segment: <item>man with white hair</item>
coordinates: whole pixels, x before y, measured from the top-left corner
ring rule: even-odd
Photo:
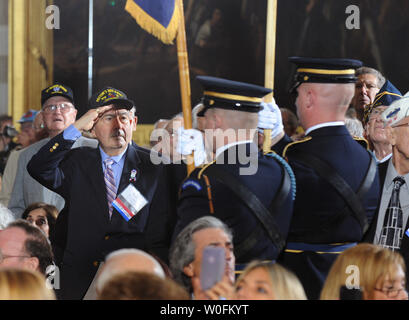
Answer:
[[[366,241],[400,252],[404,258],[406,265],[409,266],[409,243],[408,230],[409,226],[408,222],[409,212],[409,146],[408,142],[409,136],[409,96],[395,101],[380,115],[384,123],[387,137],[392,146],[392,156],[390,160],[378,165],[382,193],[380,202],[378,206],[377,211],[370,228],[365,238]]]
[[[49,140],[62,132],[69,126],[76,121],[77,111],[74,100],[74,94],[71,88],[61,83],[56,83],[42,90],[41,95],[42,111],[44,128],[48,134],[48,138],[39,141],[24,149],[19,155],[17,167],[18,167],[8,204],[8,208],[12,211],[16,218],[20,217],[27,206],[35,202],[43,202],[56,206],[59,211],[64,207],[65,200],[58,194],[43,186],[31,177],[26,169],[29,161]],[[73,144],[72,148],[84,147],[84,146],[96,148],[98,144],[98,140],[81,137]]]
[[[378,163],[387,162],[392,155],[392,147],[386,135],[386,131],[383,124],[383,120],[381,119],[381,115],[393,101],[399,100],[402,96],[399,90],[387,79],[384,85],[374,99],[373,103],[365,107],[364,112],[363,122],[365,129],[365,138],[368,140],[370,149],[374,154]]]
[[[94,300],[96,297],[102,290],[105,284],[116,275],[125,273],[129,271],[151,273],[163,279],[166,277],[163,269],[159,262],[152,256],[144,251],[133,248],[128,248],[124,249],[120,249],[112,252],[105,258],[105,263],[101,265],[98,272],[85,297],[84,300]]]

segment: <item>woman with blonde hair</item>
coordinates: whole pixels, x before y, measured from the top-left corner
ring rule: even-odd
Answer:
[[[0,300],[55,300],[56,298],[53,289],[47,288],[45,277],[37,271],[33,271],[22,269],[0,269]]]
[[[377,245],[366,243],[362,243],[346,250],[341,254],[337,258],[330,270],[321,293],[321,300],[336,300],[340,299],[340,289],[344,286],[348,287],[359,288],[362,293],[362,300],[408,300],[408,295],[406,289],[405,264],[402,256],[398,253]]]
[[[236,293],[236,298],[240,300],[305,300],[307,299],[302,285],[296,275],[279,264],[278,263],[253,261],[244,270],[237,280],[235,285]]]

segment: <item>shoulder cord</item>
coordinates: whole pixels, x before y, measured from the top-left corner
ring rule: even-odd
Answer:
[[[296,182],[295,175],[292,169],[288,163],[281,157],[277,154],[273,152],[269,152],[271,153],[264,154],[273,158],[281,164],[282,164],[285,170],[286,170],[290,177],[291,181],[292,193],[292,198],[294,202],[296,195]]]

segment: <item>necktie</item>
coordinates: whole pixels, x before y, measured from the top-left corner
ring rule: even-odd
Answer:
[[[104,178],[106,186],[107,196],[108,206],[110,219],[111,217],[113,208],[112,203],[115,199],[117,190],[115,183],[114,174],[112,169],[112,165],[115,161],[109,158],[105,160],[104,159],[105,169]]]
[[[394,184],[389,204],[386,210],[382,231],[379,243],[382,246],[390,249],[394,251],[400,249],[400,243],[403,236],[403,228],[402,217],[403,213],[401,207],[399,198],[399,194],[401,186],[406,182],[402,177],[398,176],[393,180]]]

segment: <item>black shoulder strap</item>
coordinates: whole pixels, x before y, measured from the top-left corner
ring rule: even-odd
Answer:
[[[327,163],[314,155],[308,154],[299,150],[293,150],[290,157],[295,160],[304,163],[317,172],[321,178],[322,178],[332,185],[342,197],[347,204],[347,208],[342,210],[327,221],[327,224],[338,223],[349,215],[351,211],[360,224],[364,234],[368,228],[368,223],[365,210],[362,203],[362,199],[372,185],[376,175],[376,162],[374,158],[370,156],[371,161],[364,179],[357,193],[355,193],[345,180]],[[322,224],[320,227],[323,228]]]
[[[291,179],[289,174],[285,168],[280,164],[282,168],[283,174],[283,178],[281,186],[275,198],[270,205],[269,210],[273,213],[278,212],[284,203],[288,196],[291,191]]]
[[[272,214],[263,204],[253,192],[252,192],[245,186],[232,174],[217,167],[217,164],[206,168],[205,174],[213,177],[231,189],[254,214],[262,225],[279,252],[281,252],[285,245],[285,241],[274,219]],[[283,183],[278,194],[272,202],[269,208],[279,208],[288,195],[291,185],[290,179],[285,169]],[[258,232],[252,232],[249,237],[235,248],[239,256],[242,256],[245,252],[249,250],[256,244],[259,237]]]

